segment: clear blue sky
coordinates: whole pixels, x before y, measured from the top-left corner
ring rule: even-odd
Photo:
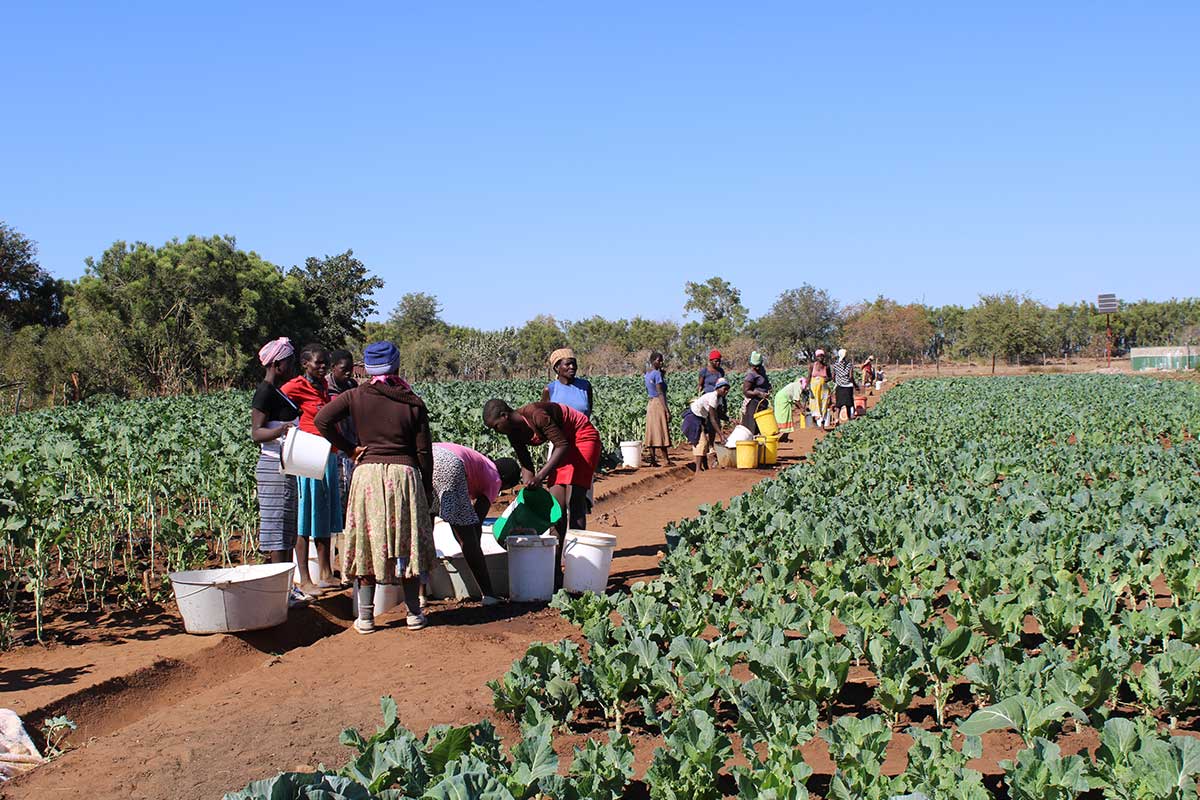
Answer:
[[[350,248],[388,284],[376,299],[385,314],[405,291],[430,291],[442,300],[448,321],[492,327],[521,322],[534,315],[679,318],[685,280],[721,275],[740,287],[753,315],[765,312],[779,291],[809,281],[848,303],[881,293],[903,301],[972,303],[979,293],[1017,289],[1054,304],[1113,290],[1128,299],[1196,295],[1200,284],[1200,3],[1132,3],[877,4],[753,3],[326,3],[60,4],[8,4],[0,49],[4,118],[0,123],[0,217],[38,242],[44,267],[71,278],[116,239],[156,243],[187,234],[233,233],[241,245],[283,266]]]

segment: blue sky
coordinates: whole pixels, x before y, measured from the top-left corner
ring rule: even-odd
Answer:
[[[882,294],[904,301],[972,303],[979,293],[1017,289],[1054,304],[1113,291],[1128,299],[1195,295],[1200,285],[1200,3],[832,4],[604,3],[156,4],[23,3],[6,7],[0,62],[6,114],[0,126],[0,217],[38,242],[43,265],[59,276],[75,277],[114,240],[159,242],[189,234],[233,233],[241,245],[282,266],[350,248],[388,284],[376,298],[385,314],[406,290],[437,294],[449,321],[490,327],[521,322],[534,315],[680,318],[684,282],[720,274],[740,288],[752,314],[765,313],[778,292],[809,281],[848,303]]]

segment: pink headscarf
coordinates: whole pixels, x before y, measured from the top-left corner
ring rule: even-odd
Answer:
[[[290,340],[286,337],[281,337],[264,345],[259,351],[258,356],[261,363],[264,367],[290,356],[294,353],[294,348]]]

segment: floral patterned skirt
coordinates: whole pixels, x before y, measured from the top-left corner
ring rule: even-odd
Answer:
[[[397,562],[401,565],[405,577],[416,577],[431,570],[436,556],[432,528],[432,521],[419,471],[406,464],[359,464],[354,470],[347,507],[343,569],[344,578],[367,576],[385,583],[394,582]]]

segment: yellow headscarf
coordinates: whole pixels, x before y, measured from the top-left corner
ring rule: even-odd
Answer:
[[[552,352],[549,358],[549,363],[552,369],[559,362],[566,359],[573,359],[576,357],[572,348],[560,348]]]

